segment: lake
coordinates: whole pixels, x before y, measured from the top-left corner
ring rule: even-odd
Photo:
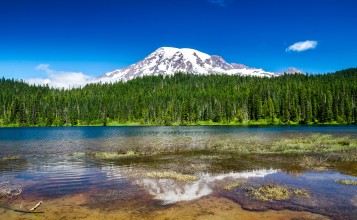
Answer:
[[[0,196],[0,219],[7,219],[191,219],[237,219],[239,215],[243,219],[300,219],[354,219],[357,214],[357,186],[340,184],[339,180],[357,181],[357,163],[353,155],[342,161],[335,158],[335,153],[322,156],[311,152],[307,154],[296,152],[287,154],[277,153],[269,154],[249,153],[244,146],[254,145],[263,151],[265,147],[282,144],[291,145],[290,140],[301,140],[306,137],[320,139],[326,138],[327,145],[334,138],[342,145],[351,146],[357,138],[357,126],[274,126],[258,127],[210,126],[134,127],[50,127],[28,128],[0,128],[0,189],[21,188],[21,194],[12,197]],[[284,186],[284,198],[256,197],[264,190],[272,190],[276,186]],[[26,212],[40,201],[44,202],[32,213]],[[233,149],[240,149],[239,153]],[[261,186],[267,187],[259,190]]]

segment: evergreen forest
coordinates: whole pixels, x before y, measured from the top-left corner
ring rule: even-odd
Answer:
[[[125,82],[89,84],[82,88],[64,89],[49,88],[48,86],[30,85],[23,81],[4,78],[0,79],[0,126],[63,126],[96,125],[104,126],[111,125],[187,125],[210,124],[231,124],[236,125],[259,124],[357,124],[357,68],[326,74],[308,75],[300,74],[286,74],[278,77],[266,78],[247,76],[209,75],[208,76],[178,73],[173,76],[146,76]]]

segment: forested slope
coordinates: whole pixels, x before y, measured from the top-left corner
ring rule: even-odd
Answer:
[[[92,84],[81,88],[68,90],[60,89],[52,89],[45,86],[39,86],[29,85],[20,81],[4,79],[0,79],[0,126],[20,126],[39,125],[43,126],[58,125],[100,125],[134,123],[159,125],[211,123],[215,122],[223,124],[272,123],[299,123],[303,124],[318,123],[357,123],[357,69],[348,69],[331,74],[309,75],[297,74],[268,78],[216,75],[204,76],[180,73],[171,77],[155,76],[134,79],[125,83],[121,82],[110,84]]]

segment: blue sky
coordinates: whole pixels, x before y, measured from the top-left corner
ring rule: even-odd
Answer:
[[[41,64],[48,64],[52,73],[80,72],[93,77],[137,62],[159,47],[166,46],[196,49],[206,53],[219,55],[229,62],[241,63],[253,67],[262,68],[268,71],[281,71],[293,66],[311,73],[324,73],[357,66],[357,1],[352,0],[160,0],[20,0],[0,0],[0,77],[24,79],[47,77],[49,71],[36,67]]]

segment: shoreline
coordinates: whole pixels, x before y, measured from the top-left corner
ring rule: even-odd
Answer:
[[[288,127],[290,126],[295,127],[299,126],[303,127],[326,126],[357,126],[357,123],[339,123],[335,122],[327,123],[311,123],[307,124],[291,123],[261,123],[257,122],[243,123],[221,123],[207,122],[187,124],[188,125],[174,124],[167,125],[161,124],[142,124],[138,122],[120,123],[113,122],[106,125],[96,124],[84,125],[86,124],[68,125],[27,125],[23,126],[14,124],[15,125],[0,125],[0,128],[19,128],[54,127],[185,127],[208,126],[230,126],[235,127],[233,126],[240,127],[273,127],[284,126]]]

